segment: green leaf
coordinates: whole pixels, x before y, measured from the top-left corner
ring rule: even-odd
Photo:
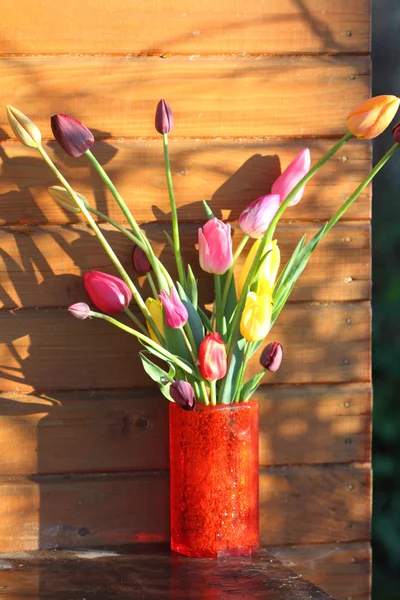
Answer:
[[[166,237],[171,248],[173,252],[175,251],[174,244],[172,239],[168,232],[165,229],[163,232]]]
[[[265,371],[254,376],[245,383],[242,388],[240,395],[240,401],[246,401],[251,398],[251,397],[259,386],[261,380],[265,373]]]
[[[213,330],[210,319],[209,318],[203,310],[198,305],[197,311],[199,315],[206,330],[210,333],[214,332],[213,331]]]
[[[197,281],[195,278],[194,274],[190,265],[187,265],[187,294],[195,309],[197,310],[198,304],[198,292]]]
[[[145,371],[151,379],[160,385],[165,385],[168,383],[172,383],[168,380],[172,379],[169,374],[160,367],[154,363],[143,353],[139,352],[143,367]],[[175,368],[173,372],[175,375]],[[171,373],[171,367],[169,371]]]
[[[198,350],[202,340],[204,339],[204,329],[202,321],[197,311],[190,300],[185,292],[179,282],[177,282],[177,289],[180,297],[182,301],[188,312],[188,321]]]
[[[236,287],[234,277],[232,277],[225,306],[223,308],[223,313],[226,318],[226,323],[230,323],[234,312],[237,306],[238,300],[237,302]],[[221,276],[221,286],[224,291],[226,284],[227,272]]]
[[[246,340],[241,338],[237,343],[231,357],[229,367],[221,388],[219,399],[218,401],[223,404],[230,404],[233,400],[235,394],[237,378],[238,373],[243,360],[244,351]]]
[[[212,211],[208,204],[205,200],[203,200],[203,204],[206,214],[207,219],[210,220],[215,218],[215,216]]]

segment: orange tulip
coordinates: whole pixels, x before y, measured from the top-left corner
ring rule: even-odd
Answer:
[[[390,95],[381,95],[369,99],[362,103],[349,114],[346,121],[349,131],[355,136],[361,139],[373,139],[382,133],[388,126],[393,119],[399,107],[400,101],[398,97]]]

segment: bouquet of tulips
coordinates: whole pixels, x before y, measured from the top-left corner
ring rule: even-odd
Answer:
[[[69,116],[58,114],[51,118],[52,130],[57,141],[66,153],[74,157],[85,155],[111,192],[125,217],[127,225],[123,226],[97,210],[68,183],[42,146],[40,131],[34,123],[17,109],[8,106],[7,111],[10,124],[17,138],[25,145],[37,149],[62,185],[48,188],[52,198],[67,210],[83,214],[116,268],[119,277],[95,271],[84,274],[85,289],[97,311],[82,301],[70,306],[69,311],[78,319],[94,318],[103,319],[137,338],[143,348],[140,355],[144,370],[158,385],[163,396],[187,410],[193,410],[197,401],[205,405],[228,404],[248,401],[259,385],[266,371],[277,371],[282,361],[282,346],[276,342],[269,342],[260,353],[260,373],[246,380],[246,364],[264,342],[310,257],[320,242],[399,147],[400,139],[400,124],[394,128],[394,144],[341,207],[312,239],[301,238],[287,263],[281,270],[279,245],[274,237],[277,224],[286,209],[297,204],[301,199],[308,181],[352,136],[364,139],[372,139],[381,133],[393,119],[399,107],[400,99],[394,96],[378,96],[363,103],[350,113],[347,120],[348,131],[311,169],[309,149],[302,150],[272,185],[271,193],[256,199],[239,216],[239,225],[244,235],[234,253],[232,247],[231,226],[215,217],[208,205],[204,202],[207,223],[198,230],[199,267],[214,277],[215,298],[210,311],[199,305],[197,280],[191,265],[186,265],[181,252],[178,220],[169,157],[168,135],[173,127],[173,114],[164,99],[158,103],[155,115],[155,128],[162,136],[172,223],[172,235],[165,232],[176,262],[177,278],[165,268],[111,180],[90,150],[95,141],[91,132],[80,122]],[[133,265],[137,273],[146,275],[153,296],[143,298],[137,286],[123,266],[98,225],[98,221],[108,222],[131,240],[133,249]],[[233,277],[237,259],[252,238],[253,242],[242,269]],[[139,307],[141,319],[130,309],[133,299]],[[115,316],[125,313],[131,322],[130,326]]]

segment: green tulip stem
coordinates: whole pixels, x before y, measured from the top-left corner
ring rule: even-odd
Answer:
[[[110,245],[109,244],[95,221],[83,202],[82,202],[68,182],[54,164],[43,147],[38,145],[38,150],[41,155],[47,164],[70,195],[85,217],[98,239],[103,248],[111,260],[124,281],[127,285],[144,316],[152,328],[161,344],[163,339],[137,288],[135,286]]]
[[[242,362],[238,373],[236,386],[236,390],[234,395],[233,402],[238,403],[240,399],[240,394],[242,387],[247,363],[249,359],[251,351],[251,343],[246,340],[246,343]]]
[[[223,308],[221,290],[221,275],[215,274],[214,273],[215,293],[215,313],[216,327],[216,331],[222,334],[222,322]]]
[[[263,371],[256,376],[255,376],[252,388],[253,388],[253,392],[254,392],[256,388],[257,388],[267,371],[265,368]],[[249,398],[245,399],[243,399],[242,402],[248,402]]]
[[[125,312],[137,327],[140,331],[146,335],[147,335],[148,331],[140,321],[128,307],[127,309],[126,307]]]
[[[136,237],[142,240],[143,246],[142,248],[145,252],[153,268],[159,283],[160,289],[167,289],[166,283],[158,264],[157,259],[151,246],[147,238],[141,230],[139,226],[119,192],[102,166],[90,150],[88,149],[85,154],[113,196],[125,217]]]
[[[171,353],[161,345],[155,342],[149,337],[117,320],[111,316],[93,311],[90,311],[89,316],[105,320],[126,332],[134,336],[148,346],[153,348],[167,360],[174,363],[184,371],[197,378],[199,377],[188,364],[175,355]]]
[[[211,381],[210,384],[210,395],[211,405],[215,406],[217,404],[216,389],[216,381]]]
[[[233,261],[231,266],[227,273],[222,300],[222,306],[225,307],[227,302],[230,287],[234,271],[235,264],[246,244],[249,239],[249,235],[244,235],[235,252],[233,257]]]
[[[168,191],[170,203],[172,224],[174,253],[178,272],[179,280],[186,292],[186,283],[185,272],[182,259],[180,247],[179,227],[176,204],[173,186],[168,145],[168,133],[163,133],[163,144],[165,167]]]
[[[142,240],[138,238],[130,231],[103,213],[94,208],[90,206],[87,206],[88,211],[97,216],[102,221],[106,222],[110,224],[122,233],[127,237],[135,244],[139,246],[143,251],[146,251],[146,247]]]
[[[155,299],[158,299],[158,293],[152,276],[150,272],[149,272],[145,274]]]
[[[185,331],[184,327],[181,327],[180,330],[182,334],[185,343],[187,347],[195,367],[197,369],[198,360],[197,359],[197,349],[193,339],[193,336],[192,339],[194,344],[192,347],[192,344],[186,332],[190,331],[190,328],[186,328],[186,331]]]

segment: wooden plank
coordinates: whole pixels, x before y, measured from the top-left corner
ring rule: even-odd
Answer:
[[[168,454],[168,402],[152,390],[117,390],[108,392],[54,392],[49,395],[28,395],[4,394],[0,397],[0,475],[20,474],[84,473],[167,469],[169,465]],[[265,465],[367,462],[371,460],[371,388],[369,384],[349,384],[332,386],[263,386],[257,395],[260,408],[260,465]]]
[[[154,113],[157,102],[163,97],[168,100],[175,114],[174,136],[209,137],[227,136],[232,137],[265,136],[341,136],[346,132],[345,120],[349,112],[369,95],[370,67],[369,57],[338,56],[306,57],[269,56],[257,58],[249,57],[202,57],[145,58],[107,57],[52,57],[3,58],[0,62],[0,77],[3,83],[0,93],[0,104],[13,104],[36,122],[45,138],[52,137],[49,116],[55,113],[71,114],[96,131],[98,137],[118,137],[157,136],[154,127]],[[0,127],[11,133],[4,111],[0,117]]]
[[[228,0],[221,0],[217,5],[210,0],[188,4],[183,0],[176,0],[172,3],[164,0],[147,4],[136,0],[117,0],[111,5],[104,0],[83,2],[72,0],[66,5],[57,5],[56,9],[50,0],[38,0],[33,7],[22,0],[13,0],[11,10],[4,11],[0,33],[2,53],[19,54],[69,53],[78,54],[149,54],[160,55],[170,53],[210,54],[215,53],[245,53],[369,52],[370,7],[366,0],[337,0],[334,7],[329,0],[307,0],[299,4],[284,0],[261,3],[256,0],[237,0],[234,5]],[[87,35],[82,35],[82,23],[88,24]],[[54,19],[68,26],[54,28]]]
[[[14,312],[0,311],[0,322],[2,337],[0,345],[1,391],[27,392],[34,389],[40,391],[86,389],[138,388],[149,386],[149,380],[143,371],[137,354],[139,347],[134,338],[103,321],[94,320],[78,321],[64,310],[36,310],[28,309]],[[278,372],[265,378],[265,383],[325,383],[364,382],[370,380],[370,307],[367,303],[347,304],[288,304],[268,339],[280,341],[285,349],[283,365]],[[248,377],[259,373],[258,352],[249,364]]]
[[[204,221],[203,199],[208,201],[215,215],[236,220],[247,204],[260,196],[270,192],[271,186],[280,173],[305,146],[310,148],[314,163],[333,145],[330,140],[309,140],[227,139],[189,140],[175,139],[170,142],[171,165],[179,217],[182,221]],[[93,148],[93,152],[112,178],[138,222],[168,221],[170,214],[161,141],[157,140],[97,141]],[[55,183],[53,174],[38,156],[36,151],[12,142],[5,142],[0,148],[1,157],[0,168],[0,224],[32,224],[77,222],[77,218],[69,212],[63,210],[48,196],[47,187]],[[312,178],[300,203],[285,213],[284,218],[307,220],[328,220],[354,190],[370,169],[371,147],[368,143],[352,140]],[[51,156],[73,187],[87,198],[92,205],[115,220],[122,222],[122,213],[100,179],[91,171],[85,158],[73,159],[64,154],[53,142],[48,148]],[[346,220],[370,219],[370,189],[366,189],[345,215]]]
[[[168,472],[136,473],[85,475],[34,476],[29,479],[11,477],[0,479],[0,512],[8,517],[0,520],[0,551],[9,551],[51,547],[85,547],[153,541],[169,541],[168,492]],[[264,468],[260,470],[260,532],[262,545],[273,545],[360,541],[369,538],[371,479],[369,467],[331,466],[280,467]],[[19,521],[22,510],[24,515],[23,524]]]
[[[370,544],[366,542],[320,545],[306,545],[290,547],[281,546],[268,549],[285,564],[299,574],[315,583],[338,600],[347,600],[351,597],[355,600],[369,600],[371,592],[371,551]]]
[[[81,278],[82,273],[95,269],[115,274],[115,268],[90,228],[82,225],[66,226],[18,226],[14,228],[0,228],[0,304],[2,308],[69,306],[72,302],[87,298]],[[314,254],[290,297],[290,301],[356,301],[369,299],[371,294],[370,251],[370,224],[343,223],[336,226]],[[197,242],[199,225],[183,224],[180,229],[182,250],[186,261],[191,264],[198,279],[201,299],[206,302],[212,301],[212,277],[200,269],[198,262]],[[305,232],[308,240],[320,229],[321,224],[285,224],[278,226],[277,237],[280,245],[282,267],[289,259],[295,247]],[[132,266],[132,242],[109,226],[104,226],[103,231],[130,275],[140,288],[145,285],[143,292],[144,298],[151,293],[144,277],[138,277]],[[145,228],[156,252],[173,275],[176,270],[174,256],[167,243],[164,231],[170,227],[161,223]],[[238,261],[236,273],[240,273],[246,255],[244,252]],[[242,237],[242,231],[237,227],[234,234],[235,246]]]

